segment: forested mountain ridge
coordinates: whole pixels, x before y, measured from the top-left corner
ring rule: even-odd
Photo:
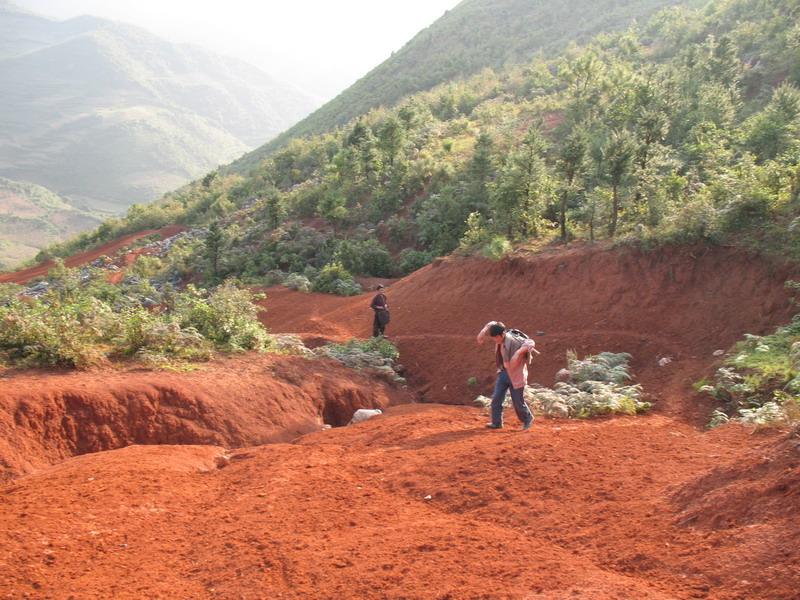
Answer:
[[[698,11],[679,6],[661,11],[645,24],[624,32],[599,35],[584,47],[575,46],[553,59],[535,58],[528,64],[495,72],[490,71],[407,98],[394,109],[375,109],[333,133],[293,140],[247,176],[215,172],[147,207],[134,207],[125,220],[106,222],[99,230],[53,252],[62,254],[131,231],[173,222],[210,227],[214,235],[186,246],[164,269],[201,267],[210,282],[233,276],[254,282],[281,280],[292,272],[293,281],[346,292],[352,288],[329,282],[350,281],[349,274],[384,276],[406,273],[441,255],[460,249],[499,257],[515,243],[535,245],[555,240],[624,240],[642,244],[727,242],[800,257],[800,6],[793,0],[719,0]]]
[[[232,168],[243,173],[273,151],[296,137],[327,132],[378,106],[391,107],[407,95],[430,89],[439,84],[476,74],[485,68],[497,69],[529,61],[535,55],[551,56],[573,42],[584,43],[597,33],[623,30],[636,20],[645,20],[660,8],[677,4],[681,0],[639,0],[623,2],[616,0],[464,0],[413,38],[402,48],[338,96],[273,140],[233,163]]]
[[[40,183],[87,209],[120,212],[134,202],[147,202],[272,137],[312,109],[312,101],[247,64],[190,46],[170,44],[136,27],[85,16],[60,23],[21,11],[7,2],[0,7],[0,165],[0,174],[13,179]]]

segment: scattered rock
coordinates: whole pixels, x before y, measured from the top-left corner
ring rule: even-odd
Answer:
[[[359,409],[355,411],[355,412],[348,425],[358,424],[359,423],[365,421],[382,414],[382,410],[378,409]]]
[[[491,405],[491,399],[482,395],[480,395],[473,400],[473,404],[478,407],[487,408]]]
[[[555,380],[561,382],[566,382],[570,380],[571,374],[569,370],[565,368],[562,368],[556,373]]]

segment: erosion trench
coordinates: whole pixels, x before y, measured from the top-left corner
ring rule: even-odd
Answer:
[[[28,473],[0,485],[0,597],[85,598],[410,598],[629,599],[648,598],[791,599],[800,587],[800,440],[794,431],[751,432],[735,425],[704,431],[710,407],[692,391],[692,382],[711,374],[720,359],[713,354],[748,333],[765,333],[793,315],[784,283],[797,269],[728,248],[697,248],[646,253],[632,250],[577,248],[490,262],[473,259],[444,259],[391,285],[388,295],[393,317],[387,332],[399,347],[410,383],[406,391],[333,364],[282,357],[247,357],[220,361],[193,373],[17,374],[0,380],[4,408],[0,439],[17,457],[5,472]],[[512,413],[503,431],[485,431],[483,411],[466,405],[492,385],[492,351],[475,343],[475,334],[491,318],[533,333],[539,351],[530,379],[550,385],[569,348],[578,352],[625,351],[633,355],[632,370],[656,404],[651,415],[580,422],[538,419],[529,433],[518,432]],[[273,332],[298,332],[312,343],[367,336],[371,328],[370,295],[342,298],[270,288],[263,319]],[[319,431],[322,421],[341,421],[362,405],[389,407],[385,415],[355,426]]]
[[[145,371],[17,374],[0,379],[0,481],[11,479],[73,456],[116,449],[135,444],[207,444],[232,448],[276,442],[284,442],[321,428],[323,424],[338,426],[346,424],[358,408],[379,408],[412,399],[407,392],[350,370],[332,361],[309,362],[298,357],[252,356],[217,361],[190,373],[156,373]]]

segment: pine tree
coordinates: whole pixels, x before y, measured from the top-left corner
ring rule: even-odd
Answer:
[[[208,234],[205,240],[205,255],[210,264],[212,278],[216,280],[219,274],[219,262],[224,244],[224,233],[215,220],[209,227]]]

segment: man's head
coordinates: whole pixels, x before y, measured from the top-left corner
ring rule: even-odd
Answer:
[[[488,333],[489,337],[490,337],[499,343],[502,339],[502,337],[506,329],[505,325],[501,322],[496,322],[489,327]]]
[[[376,291],[380,292],[384,292],[388,289],[382,284],[378,284],[376,287]]]

